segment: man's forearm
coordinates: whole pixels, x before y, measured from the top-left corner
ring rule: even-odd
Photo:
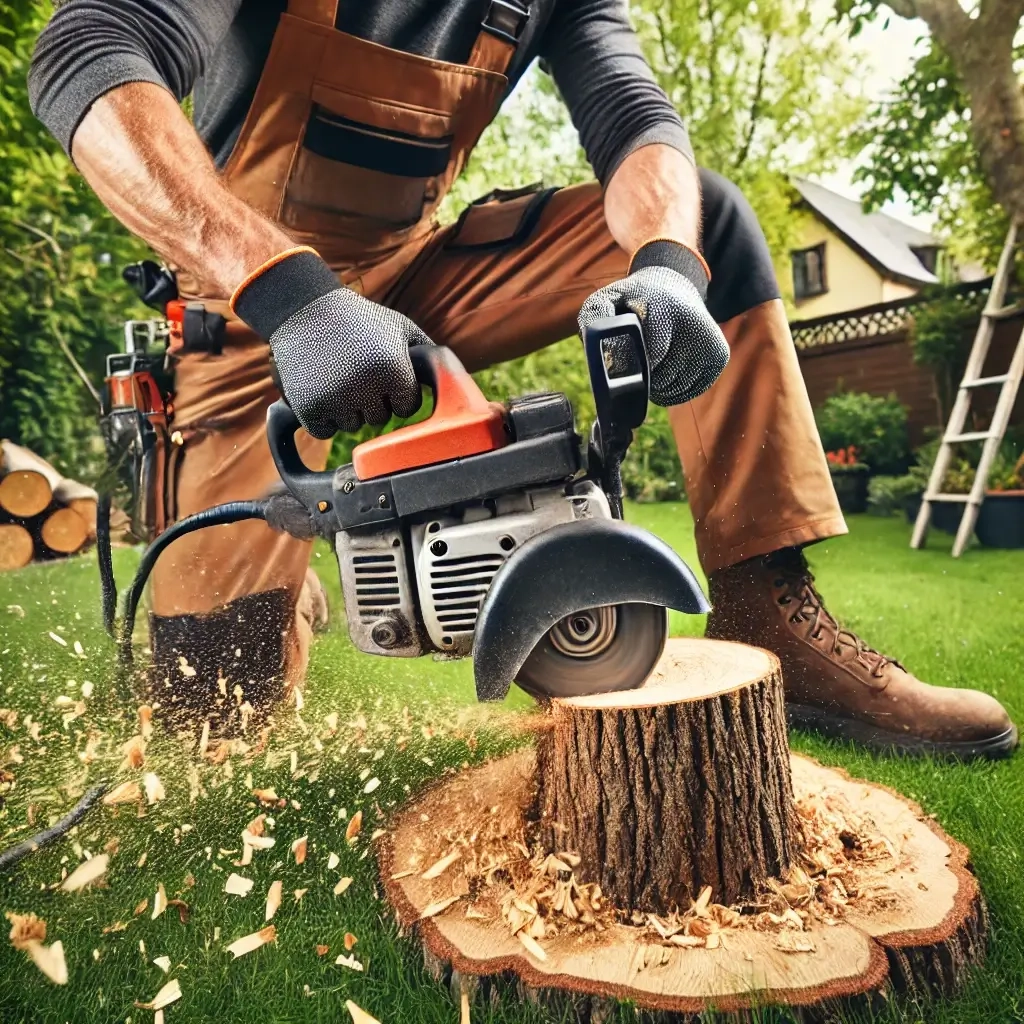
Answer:
[[[131,231],[146,241],[167,260],[196,277],[204,294],[226,298],[255,269],[293,244],[277,226],[231,194],[223,185],[201,140],[168,91],[150,83],[129,83],[110,91],[92,106],[75,133],[71,152],[78,168],[106,206]]]
[[[643,244],[655,238],[669,238],[697,249],[700,236],[700,195],[698,175],[693,163],[676,148],[662,144],[652,144],[633,151],[620,164],[606,187],[604,205],[606,222],[612,235],[621,248],[631,255]]]

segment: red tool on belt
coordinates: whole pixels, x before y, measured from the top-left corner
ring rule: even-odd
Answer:
[[[173,273],[148,260],[125,268],[124,277],[146,304],[164,314],[163,320],[132,320],[125,322],[125,351],[107,356],[106,388],[101,409],[101,426],[112,468],[131,491],[132,531],[139,538],[151,540],[175,520],[172,485],[181,444],[170,428],[173,418],[173,357],[185,351],[221,352],[225,326],[225,317],[207,311],[201,303],[181,301]]]

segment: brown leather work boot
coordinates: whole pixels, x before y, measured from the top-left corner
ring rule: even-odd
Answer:
[[[839,738],[852,740],[874,749],[962,758],[1009,756],[1018,743],[1017,729],[997,700],[978,691],[934,686],[920,681],[892,659],[868,647],[857,635],[841,627],[826,609],[801,550],[790,548],[712,573],[709,580],[713,610],[708,620],[706,636],[744,642],[774,651],[782,662],[788,716],[791,724]]]

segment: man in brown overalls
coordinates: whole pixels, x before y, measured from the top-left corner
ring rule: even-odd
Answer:
[[[307,465],[323,467],[333,432],[412,412],[420,401],[407,346],[431,341],[451,346],[470,369],[518,356],[572,334],[591,318],[629,307],[642,316],[652,369],[652,398],[670,409],[713,605],[707,632],[772,648],[783,661],[789,707],[795,722],[879,746],[966,756],[1008,754],[1017,733],[998,702],[976,691],[930,687],[835,623],[814,587],[801,546],[845,532],[765,245],[750,208],[732,184],[695,168],[684,128],[644,62],[620,0],[66,0],[40,38],[30,80],[34,106],[110,210],[177,268],[181,292],[231,316],[224,355],[187,354],[176,363],[176,425],[186,442],[175,496],[179,515],[265,492],[276,476],[264,435],[265,411],[276,395],[268,360],[272,349],[285,394],[307,431],[300,444]],[[309,595],[302,592],[311,547],[254,522],[191,534],[170,548],[155,572],[151,637],[158,663],[174,671],[180,655],[199,671],[191,683],[216,689],[218,675],[251,688],[303,675],[309,645]],[[566,101],[598,181],[571,188],[499,194],[473,205],[454,227],[438,228],[433,215],[513,83],[539,55]],[[194,127],[177,101],[194,92]]]

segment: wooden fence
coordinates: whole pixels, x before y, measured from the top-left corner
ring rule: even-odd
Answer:
[[[912,298],[851,311],[845,314],[790,323],[811,402],[815,409],[839,388],[882,396],[895,393],[908,410],[908,424],[912,446],[922,443],[929,428],[943,427],[932,373],[914,362],[910,338],[913,307],[926,300]],[[984,372],[985,376],[1005,373],[1024,324],[1024,315],[998,323]],[[987,424],[999,388],[988,388],[977,391],[972,408],[979,413],[979,429]],[[1024,388],[1018,397],[1011,422],[1024,425]],[[962,286],[964,293],[987,291],[989,281]],[[968,332],[968,347],[976,326]]]

